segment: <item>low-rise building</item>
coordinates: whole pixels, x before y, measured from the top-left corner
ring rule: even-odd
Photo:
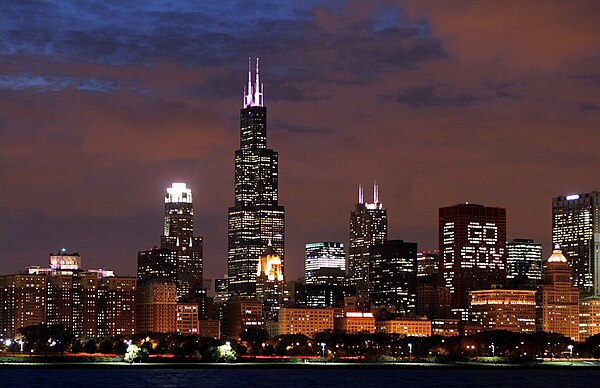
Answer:
[[[363,332],[370,333],[375,333],[375,318],[373,312],[355,311],[344,311],[343,316],[335,318],[334,327],[334,331],[349,333],[359,333]]]
[[[401,334],[406,336],[419,337],[429,337],[432,333],[432,321],[424,317],[423,319],[399,319],[380,321],[376,321],[376,332],[391,334]]]
[[[262,302],[251,298],[244,298],[236,295],[224,304],[222,332],[224,336],[232,338],[238,338],[243,331],[248,328],[257,328],[261,329],[264,327],[263,316]]]
[[[178,302],[177,305],[177,332],[184,334],[199,334],[199,324],[198,303],[192,303]]]
[[[478,290],[469,292],[470,304],[470,314],[472,322],[482,326],[483,330],[504,330],[523,333],[530,332],[534,332],[536,328],[535,322],[536,310],[536,292],[531,290],[489,289],[487,290]]]
[[[280,309],[278,320],[278,332],[280,335],[289,334],[302,334],[313,338],[316,333],[334,329],[334,308],[293,308],[285,307]]]
[[[217,339],[219,339],[221,335],[220,328],[220,320],[199,320],[199,337],[211,337]]]
[[[600,297],[596,296],[590,296],[580,300],[579,311],[580,311],[579,324],[580,341],[584,341],[588,337],[600,334]]]

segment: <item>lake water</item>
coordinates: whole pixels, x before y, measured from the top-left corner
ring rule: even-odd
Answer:
[[[232,367],[200,369],[163,367],[156,369],[148,367],[132,368],[108,368],[62,367],[58,369],[50,368],[7,367],[3,366],[0,370],[0,387],[219,387],[305,387],[393,387],[397,386],[414,387],[538,387],[580,387],[589,388],[600,385],[600,369],[579,367],[554,369],[546,368],[535,369],[519,368],[480,368],[468,369],[456,368],[410,367],[384,368],[370,367],[351,368],[329,367],[269,368],[261,367],[257,369]]]

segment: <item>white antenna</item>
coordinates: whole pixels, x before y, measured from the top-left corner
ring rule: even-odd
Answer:
[[[358,193],[358,202],[359,204],[363,204],[364,203],[364,199],[363,190],[362,184],[359,184]]]
[[[377,182],[375,180],[374,185],[373,194],[374,198],[374,202],[375,204],[379,203],[379,194]]]

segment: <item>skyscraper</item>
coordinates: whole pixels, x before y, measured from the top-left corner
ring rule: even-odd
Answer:
[[[537,295],[537,301],[536,322],[538,331],[559,333],[571,338],[577,342],[579,339],[579,300],[580,294],[578,288],[574,285],[567,259],[563,254],[558,243],[556,243],[552,254],[544,263],[544,283]]]
[[[315,272],[324,269],[337,269],[345,272],[346,266],[346,260],[343,242],[317,242],[315,243],[310,243],[305,245],[305,279],[307,284],[319,283],[315,278]]]
[[[228,221],[228,274],[230,294],[255,297],[256,291],[256,277],[260,255],[264,252],[270,240],[274,250],[280,255],[282,272],[284,268],[284,221],[285,217],[284,208],[278,204],[278,153],[267,147],[267,109],[264,105],[263,86],[260,82],[259,62],[257,58],[254,85],[249,61],[248,83],[244,90],[243,107],[240,113],[240,148],[235,153],[235,205],[229,208]]]
[[[187,188],[185,183],[173,183],[172,187],[168,188],[165,197],[164,233],[161,237],[161,247],[138,253],[138,280],[145,281],[156,279],[170,280],[176,284],[178,300],[192,295],[202,288],[203,264],[203,244],[202,237],[195,237],[193,231],[193,212],[192,191]]]
[[[563,253],[568,259],[575,285],[580,289],[583,295],[600,295],[600,192],[594,192],[577,194],[557,197],[553,198],[552,215],[552,234],[553,242],[561,245]]]
[[[257,276],[256,295],[257,299],[263,303],[263,312],[266,320],[274,320],[276,317],[283,302],[284,290],[285,285],[284,280],[281,263],[281,257],[275,252],[270,243],[266,250],[260,255],[258,268],[256,276]]]
[[[505,284],[506,272],[506,209],[465,203],[439,209],[439,250],[440,260],[438,269],[440,281],[440,300],[444,315],[450,315],[468,321],[469,290],[489,289],[493,284]]]
[[[414,315],[416,307],[417,243],[405,242],[401,240],[389,240],[381,244],[375,245],[370,248],[369,270],[369,300],[372,307],[394,307],[398,313],[407,316]]]
[[[515,239],[511,242],[507,242],[506,246],[507,252],[507,278],[511,284],[516,285],[534,284],[539,283],[542,279],[542,244],[536,243],[532,240],[524,239]]]
[[[194,214],[193,210],[192,191],[187,188],[185,183],[173,183],[171,188],[167,188],[167,193],[165,197],[165,211],[164,234],[161,238],[161,248],[166,248],[177,252],[178,291],[178,298],[189,295],[198,289],[202,288],[203,266],[203,244],[202,237],[195,237],[193,220]]]
[[[369,248],[374,245],[381,244],[387,240],[387,211],[379,200],[379,189],[377,184],[374,185],[373,203],[365,203],[362,185],[359,186],[358,202],[355,206],[355,210],[351,212],[350,225],[350,241],[348,263],[349,282],[357,287],[357,294],[361,296],[368,296],[369,274]]]

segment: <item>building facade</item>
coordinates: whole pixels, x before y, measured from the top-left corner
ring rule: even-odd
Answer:
[[[432,335],[432,322],[428,319],[395,319],[393,320],[388,320],[376,321],[376,332],[391,334],[401,334],[408,337],[428,337]]]
[[[379,200],[379,187],[375,183],[374,188],[373,203],[364,203],[363,187],[359,186],[358,202],[351,213],[350,222],[350,240],[348,260],[348,275],[350,284],[356,285],[358,295],[363,296],[368,296],[369,280],[369,259],[370,253],[369,249],[374,245],[381,244],[387,240],[387,211]]]
[[[339,242],[317,242],[315,243],[310,243],[305,245],[305,280],[306,284],[319,284],[321,280],[316,277],[318,271],[323,272],[323,270],[332,269],[345,272],[346,268],[346,257],[343,243]]]
[[[334,331],[342,333],[375,333],[375,318],[373,312],[358,311],[342,310],[338,316],[334,316]]]
[[[507,242],[506,246],[507,254],[507,278],[509,283],[516,286],[521,285],[534,285],[542,282],[542,244],[536,243],[532,240],[528,239],[515,239],[511,242]]]
[[[225,303],[223,314],[222,329],[223,335],[229,338],[239,338],[241,333],[247,329],[264,329],[263,309],[262,302],[251,298],[235,295]]]
[[[154,279],[138,283],[139,290],[137,298],[137,333],[173,333],[177,331],[177,287],[176,283],[167,279]]]
[[[334,324],[334,309],[330,308],[293,308],[285,307],[280,310],[280,314],[277,326],[279,335],[290,334],[302,334],[312,338],[317,333],[329,330],[333,332]]]
[[[579,323],[580,331],[579,329],[580,336],[579,340],[583,341],[588,337],[600,334],[600,297],[594,296],[581,298],[579,308]]]
[[[506,209],[465,203],[439,209],[439,280],[440,302],[443,315],[448,318],[457,318],[468,322],[469,290],[488,289],[493,285],[506,283]]]
[[[558,333],[577,341],[579,340],[579,301],[580,293],[578,287],[574,286],[570,268],[566,258],[557,243],[552,254],[544,264],[544,283],[541,290],[537,293],[537,330],[541,331]]]
[[[283,272],[285,253],[284,243],[285,225],[285,208],[279,205],[278,190],[278,153],[267,147],[267,109],[264,104],[263,89],[260,79],[259,63],[257,58],[254,85],[249,62],[248,84],[244,92],[243,107],[240,113],[240,148],[235,153],[235,204],[228,211],[228,265],[229,293],[252,297],[256,296],[256,279],[259,257],[271,242],[273,249],[280,255]]]
[[[369,270],[369,299],[372,307],[393,307],[398,314],[405,316],[415,315],[416,304],[417,252],[417,243],[404,242],[403,240],[389,240],[383,243],[375,245],[370,248]]]
[[[86,270],[81,268],[81,257],[77,254],[68,254],[64,250],[59,253],[50,255],[50,268],[35,266],[26,268],[25,273],[0,276],[0,337],[5,338],[14,337],[21,327],[45,323],[51,325],[61,324],[69,327],[76,336],[107,337],[123,334],[131,334],[135,333],[136,281],[134,277],[117,277],[112,271],[96,270]]]
[[[263,313],[266,320],[276,320],[280,308],[283,303],[285,287],[281,257],[274,250],[270,243],[267,248],[259,257],[259,261],[256,284],[256,298],[263,303]]]
[[[600,295],[600,192],[593,192],[554,197],[552,203],[552,234],[553,242],[561,245],[564,254],[568,259],[575,285],[579,288],[583,295]]]
[[[203,241],[201,237],[195,237],[193,233],[193,210],[192,191],[187,188],[185,183],[173,183],[172,187],[168,188],[165,196],[164,227],[164,233],[161,237],[160,248],[155,247],[150,250],[138,252],[138,258],[137,273],[139,281],[144,281],[158,279],[167,279],[176,284],[178,299],[181,300],[192,297],[203,289]]]
[[[482,326],[483,330],[504,330],[522,333],[534,332],[536,329],[536,290],[489,289],[487,290],[477,290],[469,292],[470,300],[470,312],[471,320],[474,324]]]

